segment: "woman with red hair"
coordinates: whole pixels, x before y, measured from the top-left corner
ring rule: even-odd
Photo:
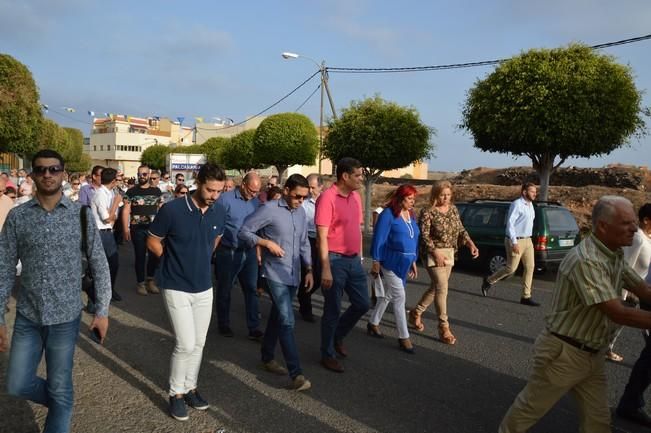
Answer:
[[[414,278],[418,275],[416,264],[419,234],[420,233],[413,209],[417,190],[411,185],[401,185],[394,193],[384,209],[380,214],[374,228],[371,251],[373,262],[370,274],[377,279],[382,269],[384,293],[377,295],[377,302],[371,314],[367,329],[369,335],[379,338],[384,337],[379,329],[379,323],[389,303],[393,303],[394,312],[399,341],[399,348],[403,351],[413,355],[414,349],[409,337],[405,307],[405,285],[407,277]]]

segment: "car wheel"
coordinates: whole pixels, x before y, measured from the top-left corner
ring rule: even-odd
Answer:
[[[490,274],[492,274],[506,265],[507,262],[506,255],[503,251],[495,250],[490,252],[487,261],[487,269]]]

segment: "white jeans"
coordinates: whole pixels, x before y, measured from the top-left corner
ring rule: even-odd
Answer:
[[[178,290],[164,289],[162,292],[165,305],[175,337],[175,347],[171,357],[170,368],[170,386],[169,395],[184,394],[196,388],[201,361],[207,333],[211,318],[213,301],[213,290],[211,288],[199,293],[189,293]]]
[[[399,339],[405,339],[409,338],[405,307],[405,290],[403,282],[396,274],[386,268],[382,268],[385,293],[385,297],[378,297],[375,308],[371,312],[369,323],[377,326],[380,322],[385,311],[389,303],[393,303],[393,308]]]

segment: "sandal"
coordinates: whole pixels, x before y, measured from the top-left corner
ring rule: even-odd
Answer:
[[[421,318],[421,314],[416,310],[415,309],[409,311],[409,316],[408,320],[410,327],[411,327],[419,331],[419,332],[423,332],[425,330],[425,326],[422,322]]]
[[[623,361],[624,357],[616,353],[611,350],[608,350],[605,355],[606,358],[611,361],[616,362],[618,363]]]
[[[444,343],[444,344],[453,345],[456,343],[456,338],[451,332],[448,324],[440,324],[439,327],[439,335],[440,341]]]

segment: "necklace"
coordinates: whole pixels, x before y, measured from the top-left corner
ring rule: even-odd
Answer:
[[[402,218],[404,222],[407,227],[409,235],[410,238],[413,239],[415,235],[414,229],[411,224],[411,219],[409,216],[409,219],[405,220],[406,219]]]

